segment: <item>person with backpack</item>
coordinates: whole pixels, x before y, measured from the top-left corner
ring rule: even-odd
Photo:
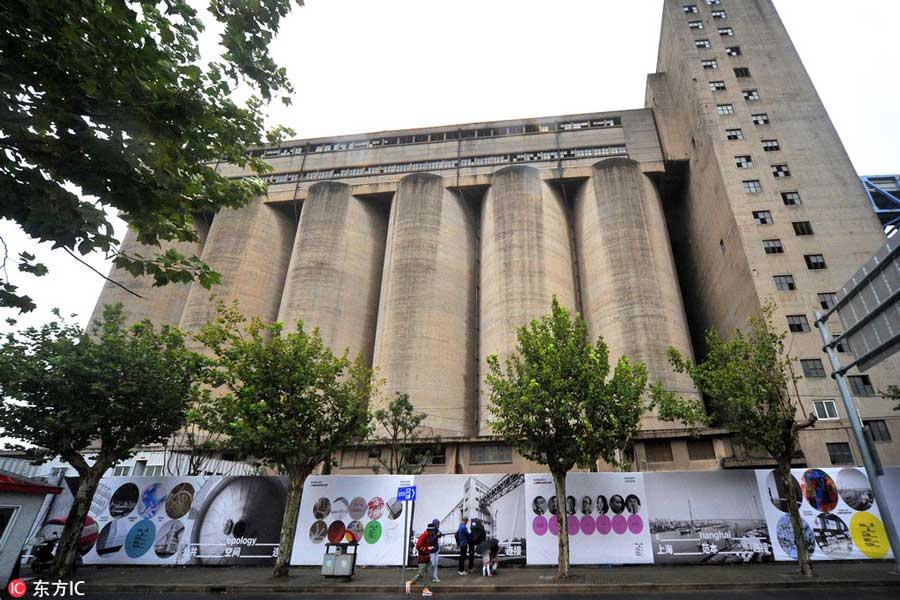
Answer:
[[[418,537],[415,547],[417,552],[418,570],[415,576],[405,584],[405,591],[408,596],[411,592],[412,585],[421,580],[424,581],[428,576],[428,569],[430,561],[430,555],[433,550],[432,541],[436,528],[432,522],[423,533]],[[422,596],[429,597],[434,594],[428,589],[427,583],[423,583],[423,589]]]
[[[432,548],[433,548],[430,559],[433,570],[432,581],[437,583],[441,582],[438,576],[439,562],[440,539],[443,535],[439,529],[440,522],[439,519],[434,519],[431,524],[433,528],[432,535]]]
[[[456,532],[456,542],[459,549],[458,570],[458,575],[463,576],[468,574],[465,568],[465,560],[468,552],[470,540],[470,534],[467,528],[468,518],[463,516]],[[473,569],[474,552],[469,557],[469,569]]]
[[[486,538],[486,533],[481,519],[473,518],[471,527],[469,543],[469,572],[474,572],[474,558],[478,545],[482,543]]]

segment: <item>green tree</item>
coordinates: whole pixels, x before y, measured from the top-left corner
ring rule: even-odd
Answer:
[[[775,460],[778,477],[788,497],[788,506],[801,572],[804,576],[812,576],[807,544],[804,538],[799,511],[800,500],[790,468],[799,445],[799,431],[815,425],[817,415],[811,414],[802,423],[796,420],[798,393],[792,358],[786,355],[784,347],[785,332],[776,331],[772,318],[774,307],[770,305],[763,307],[762,314],[750,317],[748,332],[737,329],[730,340],[724,341],[715,330],[710,330],[706,337],[708,352],[704,360],[695,365],[673,348],[669,348],[669,360],[676,372],[689,375],[697,388],[707,399],[710,420],[721,422],[744,451],[757,450],[765,452]],[[693,403],[665,390],[660,383],[652,385],[652,398],[660,406],[660,419],[694,424],[707,421]]]
[[[390,474],[420,474],[440,450],[440,437],[426,434],[421,425],[427,417],[426,413],[416,412],[408,394],[397,393],[387,406],[374,411],[372,429],[374,434],[368,441],[383,451],[375,458],[379,464],[372,467],[374,472],[378,473],[383,469]]]
[[[40,461],[58,455],[75,468],[79,476],[78,486],[59,544],[52,572],[54,578],[68,576],[76,557],[79,537],[100,479],[112,465],[133,455],[134,448],[162,442],[183,424],[187,406],[201,395],[194,382],[201,377],[205,360],[199,355],[186,349],[182,333],[168,326],[157,331],[148,320],[128,327],[120,305],[105,307],[102,319],[97,321],[89,334],[76,326],[58,322],[7,335],[0,349],[0,428],[9,436],[35,446],[30,449]]]
[[[896,402],[894,409],[896,411],[900,411],[900,386],[896,385],[889,385],[886,390],[879,390],[880,395],[886,399]]]
[[[258,318],[244,319],[236,305],[220,305],[217,319],[207,324],[196,337],[209,353],[215,369],[209,383],[220,392],[210,401],[205,428],[225,434],[228,448],[242,457],[276,469],[288,477],[289,485],[278,555],[274,571],[276,578],[287,574],[303,486],[308,475],[339,448],[364,438],[367,433],[369,418],[366,403],[373,390],[372,373],[360,357],[351,362],[347,352],[336,357],[323,342],[316,328],[310,335],[304,331],[302,322],[298,322],[296,331],[285,334],[281,323],[265,323]]]
[[[494,432],[501,435],[526,458],[547,466],[554,479],[556,494],[561,506],[565,505],[567,472],[577,465],[590,466],[599,458],[610,464],[619,465],[619,451],[628,449],[641,426],[641,417],[646,409],[642,397],[648,379],[643,363],[630,364],[626,357],[620,358],[611,377],[607,347],[601,337],[591,344],[585,322],[577,313],[573,318],[554,296],[550,313],[517,329],[517,352],[507,359],[504,371],[496,355],[489,356],[486,382],[490,388],[490,411],[495,420],[491,424]],[[569,544],[565,510],[559,510],[557,516],[559,532],[559,578],[569,577]]]
[[[173,249],[154,257],[119,252],[107,213],[123,213],[142,244],[157,245],[161,240],[194,241],[193,215],[242,205],[267,190],[259,178],[232,180],[216,172],[217,161],[226,161],[261,174],[269,169],[264,161],[250,154],[250,146],[278,141],[287,129],[264,130],[262,109],[276,95],[288,104],[292,90],[285,70],[274,63],[267,49],[292,4],[302,5],[302,0],[208,0],[209,11],[222,28],[219,57],[205,64],[201,61],[198,39],[205,27],[191,1],[126,2],[121,0],[6,0],[0,14],[0,217],[15,221],[30,236],[76,256],[99,250],[114,258],[114,263],[135,275],[151,275],[158,285],[196,280],[206,287],[218,281],[218,275],[196,257],[186,257]],[[33,311],[35,302],[17,290],[4,271],[0,280],[0,305]],[[19,270],[42,276],[47,269],[27,253],[19,253]],[[239,105],[231,95],[240,86],[251,95],[247,102]]]

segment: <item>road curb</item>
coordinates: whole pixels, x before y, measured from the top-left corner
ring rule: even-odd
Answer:
[[[185,584],[145,584],[103,583],[93,584],[86,582],[85,591],[99,593],[142,592],[173,593],[219,593],[242,594],[256,593],[385,594],[402,594],[402,588],[397,585],[365,585],[350,583],[343,585],[326,584],[312,585],[237,584],[231,585]],[[617,584],[581,584],[577,583],[518,585],[505,584],[468,586],[458,585],[439,585],[434,587],[434,592],[471,595],[505,593],[547,594],[580,593],[606,594],[621,593],[678,592],[697,592],[710,590],[710,584],[653,582],[649,583]],[[714,584],[716,591],[753,591],[777,589],[833,589],[885,587],[900,587],[900,579],[872,579],[849,580],[817,579],[812,581],[784,580],[749,582],[722,582]]]

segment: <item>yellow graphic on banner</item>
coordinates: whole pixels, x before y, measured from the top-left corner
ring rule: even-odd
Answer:
[[[850,525],[851,536],[854,543],[861,552],[871,559],[880,559],[885,557],[889,550],[889,544],[884,526],[880,520],[872,514],[867,512],[860,512],[853,515]]]

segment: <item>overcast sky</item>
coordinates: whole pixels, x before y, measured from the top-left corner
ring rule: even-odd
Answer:
[[[307,6],[290,14],[273,49],[278,60],[287,67],[296,90],[292,108],[273,107],[270,123],[291,126],[300,138],[495,120],[643,107],[646,75],[655,70],[662,0],[307,0]],[[897,76],[896,24],[900,21],[900,1],[882,0],[774,0],[777,7],[859,174],[900,173],[900,80]],[[44,322],[55,305],[83,324],[87,320],[104,281],[64,254],[36,246],[8,222],[0,222],[0,232],[13,256],[24,250],[33,252],[51,268],[50,275],[39,279],[9,271],[14,283],[36,300],[40,309],[20,319],[19,326]],[[100,256],[89,259],[104,274],[110,269]],[[16,317],[15,311],[0,311],[0,318]],[[124,224],[117,222],[120,238],[124,233]]]

